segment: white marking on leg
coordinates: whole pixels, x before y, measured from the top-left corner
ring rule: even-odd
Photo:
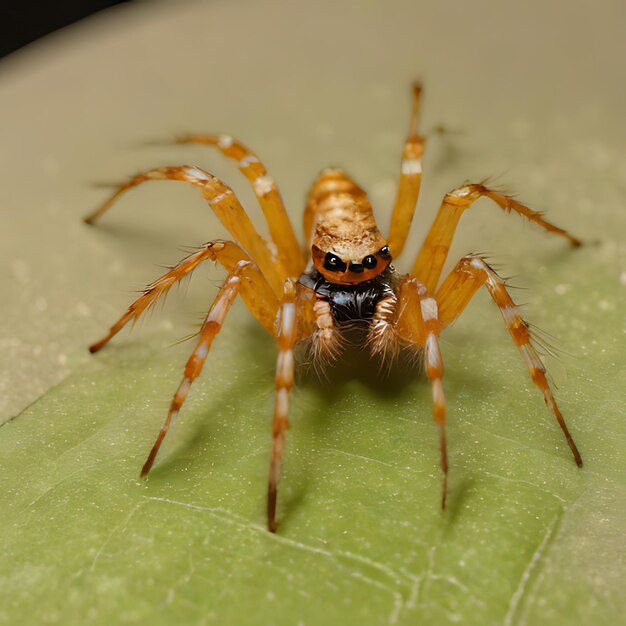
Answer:
[[[214,305],[207,319],[207,324],[213,322],[220,325],[224,319],[228,310],[232,303],[234,295],[229,297],[224,294],[225,297],[221,297]],[[240,278],[237,276],[233,276],[228,280],[227,284],[234,287],[240,282]]]
[[[239,161],[239,167],[242,168],[247,168],[250,164],[254,163],[258,163],[260,162],[258,158],[254,155],[248,155]]]
[[[202,343],[196,350],[196,354],[199,358],[203,360],[207,358],[208,352],[208,346],[206,343]]]
[[[295,364],[294,356],[292,350],[287,350],[279,352],[278,359],[277,370],[279,371],[279,375],[289,377],[291,372],[292,372]]]
[[[218,194],[209,200],[210,205],[211,204],[216,204],[220,202],[233,193],[231,189],[227,189],[222,193]]]
[[[528,343],[518,346],[527,364],[538,370],[542,372],[546,371],[544,366],[540,359],[533,348]]]
[[[489,288],[495,292],[502,286],[503,282],[500,278],[493,274],[493,271],[488,273],[487,281],[486,281]]]
[[[189,390],[191,385],[191,381],[188,377],[184,378],[180,385],[178,390],[177,391],[176,396],[180,397],[185,398]]]
[[[276,412],[279,416],[284,418],[288,415],[289,399],[289,392],[287,388],[282,387],[276,391]]]
[[[432,384],[433,402],[436,407],[442,407],[445,405],[445,401],[443,391],[442,382],[440,378],[432,380]]]
[[[279,261],[279,252],[278,248],[274,242],[270,240],[270,241],[267,242],[267,246],[270,252],[272,259],[275,263]]]
[[[195,166],[185,166],[183,169],[190,179],[191,178],[194,182],[206,183],[211,182],[214,178],[199,168]]]
[[[441,370],[442,362],[440,350],[436,336],[432,333],[429,333],[426,341],[426,350],[427,364],[429,368],[438,372]]]
[[[428,297],[420,300],[420,304],[422,315],[424,321],[432,321],[438,319],[438,308],[437,303],[434,298]]]
[[[218,146],[221,148],[228,148],[232,146],[234,140],[233,139],[230,135],[225,134],[221,134],[218,138]]]
[[[486,263],[479,257],[473,257],[470,262],[470,264],[473,268],[484,271],[487,271],[488,267]]]
[[[517,306],[508,306],[501,307],[501,312],[504,319],[508,327],[514,327],[518,326],[521,320],[518,310]]]
[[[259,196],[264,196],[268,194],[273,190],[274,186],[274,181],[268,176],[258,176],[253,183],[255,193]]]
[[[288,334],[293,330],[295,324],[296,314],[296,308],[294,303],[287,303],[282,306],[281,323],[281,333]]]
[[[455,198],[464,198],[471,194],[471,188],[468,186],[464,186],[449,192],[448,196]]]
[[[422,164],[421,159],[403,159],[401,166],[401,173],[405,175],[413,175],[422,173]]]

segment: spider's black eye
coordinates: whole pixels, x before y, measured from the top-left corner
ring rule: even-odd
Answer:
[[[362,265],[367,269],[372,269],[377,266],[377,261],[376,257],[372,255],[367,255],[362,261]]]
[[[387,260],[391,258],[391,254],[388,246],[383,246],[385,247],[381,248],[378,254],[382,259]]]
[[[342,272],[346,272],[346,264],[338,256],[331,253],[327,253],[324,260],[324,268],[331,271]]]

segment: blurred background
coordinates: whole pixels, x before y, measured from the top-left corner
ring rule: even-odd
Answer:
[[[129,2],[129,0],[59,0],[55,2],[30,1],[4,3],[0,13],[0,58],[43,36],[108,7]]]

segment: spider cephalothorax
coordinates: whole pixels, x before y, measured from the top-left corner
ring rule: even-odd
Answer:
[[[529,328],[510,296],[505,283],[481,256],[471,254],[461,258],[442,282],[440,278],[459,219],[479,197],[487,197],[503,209],[515,212],[578,247],[580,241],[510,196],[479,183],[464,185],[446,194],[410,273],[399,276],[389,263],[402,252],[420,192],[424,141],[417,131],[421,88],[415,85],[409,133],[404,146],[399,184],[388,238],[379,232],[367,194],[339,169],[324,170],[311,188],[304,216],[305,239],[310,251],[310,263],[303,255],[275,183],[255,154],[228,135],[192,135],[179,138],[179,143],[202,143],[217,147],[225,156],[236,161],[251,185],[266,218],[271,241],[267,241],[258,234],[233,191],[220,180],[196,166],[176,166],[153,169],[140,174],[123,184],[86,222],[93,223],[126,190],[148,180],[177,180],[197,186],[235,241],[210,241],[151,284],[117,321],[104,338],[90,347],[93,353],[101,348],[130,321],[134,320],[204,260],[218,261],[229,273],[206,318],[166,418],[141,473],[144,477],[151,469],[163,439],[206,360],[211,345],[237,295],[241,296],[251,313],[275,339],[279,350],[275,380],[276,394],[272,435],[267,516],[269,530],[276,531],[277,488],[288,420],[289,398],[294,382],[296,345],[310,342],[314,359],[336,358],[340,354],[345,330],[359,324],[365,331],[360,338],[375,356],[392,360],[402,346],[422,351],[425,370],[433,390],[433,417],[439,426],[441,463],[443,473],[442,508],[446,503],[448,469],[445,430],[446,406],[442,387],[443,362],[439,344],[440,333],[457,319],[478,290],[484,285],[493,299],[534,382],[562,430],[579,467],[583,462],[554,399],[542,361],[533,344]]]

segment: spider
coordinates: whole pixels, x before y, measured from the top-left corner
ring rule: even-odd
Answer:
[[[251,314],[276,341],[278,351],[267,501],[267,523],[269,531],[276,532],[277,492],[296,363],[294,348],[303,344],[314,362],[338,359],[347,342],[356,342],[383,362],[394,360],[403,346],[419,351],[432,387],[434,421],[439,427],[440,464],[443,475],[441,506],[445,509],[448,486],[448,468],[445,427],[446,407],[442,383],[443,365],[439,335],[458,318],[478,290],[484,285],[495,303],[533,381],[562,430],[579,468],[583,460],[560,412],[547,379],[544,365],[532,342],[531,332],[509,294],[505,282],[479,254],[463,256],[443,280],[439,280],[460,217],[481,197],[488,198],[506,212],[515,212],[578,247],[582,242],[509,195],[481,183],[465,184],[446,194],[409,274],[400,275],[391,264],[404,248],[420,191],[425,138],[417,132],[422,87],[413,85],[409,131],[403,149],[399,181],[388,238],[382,235],[376,224],[372,207],[365,192],[341,169],[323,169],[310,190],[304,214],[305,254],[299,245],[276,184],[257,155],[229,135],[187,135],[175,139],[178,144],[209,144],[235,163],[251,184],[267,222],[270,238],[268,242],[256,230],[232,189],[219,179],[193,165],[160,167],[140,173],[119,186],[107,201],[84,220],[91,225],[127,190],[149,180],[181,181],[196,186],[234,239],[209,241],[150,284],[115,323],[104,338],[89,347],[92,354],[107,344],[128,322],[135,321],[168,290],[206,260],[218,261],[228,273],[205,319],[161,429],[141,471],[142,478],[149,473],[166,434],[203,367],[214,338],[220,330],[235,298],[240,295]],[[360,329],[356,339],[352,330],[356,322]]]

